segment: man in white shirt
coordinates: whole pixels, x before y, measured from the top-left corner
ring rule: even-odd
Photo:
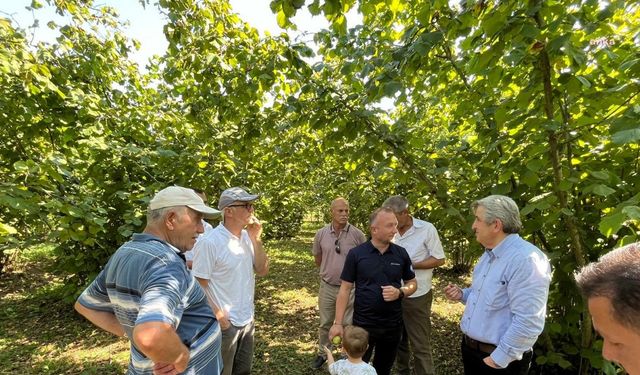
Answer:
[[[409,204],[407,199],[399,194],[388,198],[383,205],[392,209],[398,221],[398,231],[392,241],[406,250],[411,259],[417,282],[417,289],[414,294],[402,300],[402,306],[404,325],[404,333],[398,349],[396,360],[396,369],[400,375],[413,373],[417,375],[431,375],[435,373],[432,355],[430,335],[431,331],[431,323],[430,318],[433,295],[432,290],[432,280],[433,268],[441,266],[445,263],[445,255],[437,231],[431,223],[412,217],[409,212]],[[410,352],[413,352],[413,366],[414,372],[410,372]]]
[[[223,191],[217,208],[223,212],[223,220],[218,226],[198,240],[194,248],[193,273],[203,288],[222,328],[222,341],[223,375],[250,374],[252,362],[254,341],[254,304],[255,274],[266,276],[269,262],[261,241],[262,225],[254,215],[253,203],[259,196],[250,194],[237,186]]]

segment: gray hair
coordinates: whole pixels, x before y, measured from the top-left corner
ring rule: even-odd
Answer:
[[[518,208],[514,200],[506,196],[498,195],[491,195],[482,199],[475,201],[470,205],[474,213],[480,205],[485,208],[485,214],[484,221],[488,224],[493,224],[498,218],[501,222],[503,227],[503,232],[508,234],[513,233],[517,233],[522,229],[522,225]]]
[[[382,206],[391,208],[395,213],[399,213],[405,210],[408,210],[409,204],[408,200],[404,196],[400,195],[395,195],[390,197],[385,200]]]
[[[153,210],[147,210],[147,223],[155,223],[164,219],[165,216],[170,212],[175,212],[181,215],[185,212],[186,206],[173,206],[171,207],[166,207]]]
[[[602,256],[598,262],[591,263],[580,270],[575,276],[576,281],[581,293],[588,299],[594,297],[603,297],[610,300],[614,319],[623,325],[636,331],[640,332],[640,294],[640,241],[612,251]]]

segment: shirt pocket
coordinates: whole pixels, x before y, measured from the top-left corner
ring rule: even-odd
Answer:
[[[496,310],[501,309],[508,305],[509,301],[507,286],[508,288],[508,282],[501,278],[496,280],[488,280],[488,288],[486,288],[485,301],[488,310]]]

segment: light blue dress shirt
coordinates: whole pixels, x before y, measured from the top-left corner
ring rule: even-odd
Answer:
[[[521,359],[524,352],[532,348],[544,326],[551,273],[549,261],[542,251],[516,234],[510,234],[497,246],[492,250],[486,250],[475,267],[471,287],[463,290],[462,301],[466,306],[461,322],[462,332],[475,340],[496,345],[498,347],[490,354],[495,363],[502,368],[507,367],[510,362]]]

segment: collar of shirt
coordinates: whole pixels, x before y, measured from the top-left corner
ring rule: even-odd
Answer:
[[[414,233],[417,229],[423,228],[426,224],[426,221],[421,220],[411,216],[412,220],[412,224],[411,226],[404,234],[396,233],[395,238],[404,238],[409,236]]]
[[[366,243],[368,243],[370,248],[369,251],[371,253],[375,252],[379,253],[383,255],[390,254],[394,254],[398,251],[394,249],[397,245],[390,243],[387,249],[384,253],[380,253],[380,250],[374,246],[371,240],[370,240]]]
[[[158,241],[164,244],[176,252],[176,255],[186,262],[186,258],[184,254],[178,249],[169,243],[161,239],[154,235],[147,233],[135,233],[132,237],[133,241],[141,242],[154,241]]]
[[[492,259],[497,258],[504,256],[513,243],[520,238],[518,234],[508,234],[495,248],[491,249],[493,250],[485,249],[485,251]]]
[[[344,232],[348,233],[349,231],[350,225],[348,222],[345,227],[341,230],[341,233]],[[336,233],[334,228],[332,223],[330,226],[330,229],[331,233],[335,234]]]
[[[224,225],[223,222],[220,222],[218,226],[218,228],[221,232],[223,234],[229,238],[231,238],[239,240],[242,236],[242,231],[244,231],[244,228],[241,232],[241,236],[239,237],[234,234],[227,229]]]

